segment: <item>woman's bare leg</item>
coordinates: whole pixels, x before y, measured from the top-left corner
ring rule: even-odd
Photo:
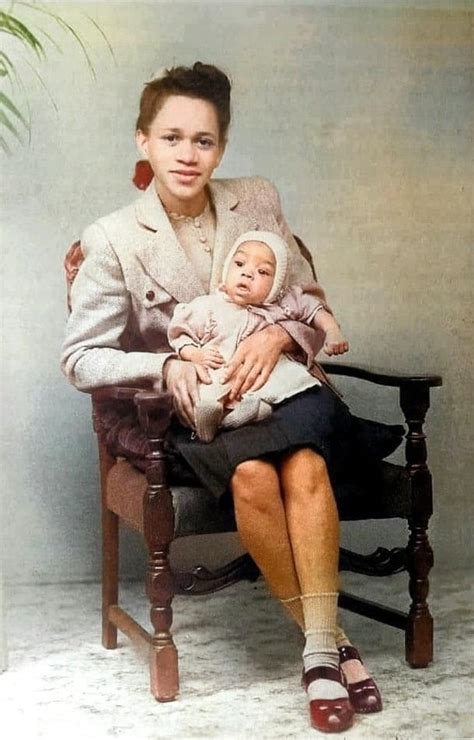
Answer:
[[[297,573],[303,594],[318,591],[339,591],[338,567],[339,545],[339,519],[332,489],[324,460],[310,449],[302,449],[289,456],[282,465],[281,476],[287,526]],[[363,663],[355,660],[344,662],[342,669],[348,682],[355,683],[371,677]],[[342,629],[336,625],[335,635],[337,647],[351,644]]]
[[[232,479],[232,487],[237,525],[242,543],[257,564],[274,596],[282,601],[299,626],[304,630],[303,612],[300,598],[301,592],[288,535],[284,508],[278,475],[273,465],[263,460],[250,460],[239,465],[236,470]]]
[[[262,460],[247,461],[238,466],[232,481],[237,524],[242,543],[258,565],[273,595],[281,600],[301,629],[305,629],[299,578],[296,571],[293,549],[289,539],[286,511],[292,492],[291,476],[306,476],[307,452],[311,458],[315,453],[305,449],[287,459],[284,465],[290,488],[286,491],[284,504],[278,475],[273,465]],[[301,541],[306,543],[310,565],[306,566],[305,547],[296,547],[303,565],[303,573],[309,572],[308,588],[311,590],[315,564],[317,573],[321,562],[326,573],[325,588],[333,588],[332,576],[327,580],[328,566],[317,545],[314,528],[319,532],[318,516],[308,518],[303,514],[303,533],[311,522],[311,532]],[[315,456],[318,462],[311,461],[312,475],[317,478],[316,489],[323,489],[323,501],[329,504],[330,517],[332,523],[325,535],[331,530],[333,534],[338,531],[337,513],[328,481],[326,468],[321,458]],[[343,666],[349,668],[347,678],[351,683],[369,676],[362,664],[351,661]],[[297,523],[300,516],[294,495],[291,496],[290,518],[298,532],[299,528]],[[337,567],[338,538],[332,545],[330,573]],[[336,628],[336,636],[344,636],[340,644],[350,644],[344,634]],[[324,503],[318,515],[324,520],[326,516]],[[304,508],[306,512],[313,506],[305,499]],[[336,577],[334,591],[338,590]],[[295,517],[291,516],[296,508]]]
[[[283,502],[279,477],[273,465],[263,460],[250,460],[239,465],[232,480],[232,486],[237,524],[242,543],[258,565],[273,595],[281,600],[299,626],[304,632],[304,621],[299,580],[296,571],[292,548],[290,544],[287,526],[287,518]],[[344,639],[340,644],[350,644],[341,629]]]
[[[287,528],[296,569],[303,594],[318,592],[337,592],[339,584],[338,570],[339,548],[339,520],[337,508],[324,459],[312,450],[306,448],[297,451],[288,456],[281,465],[281,479]]]

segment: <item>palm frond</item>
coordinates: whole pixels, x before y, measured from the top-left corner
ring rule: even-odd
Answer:
[[[40,74],[31,63],[27,60],[25,60],[27,64],[33,73],[48,96],[50,101],[57,114],[59,110],[57,105],[46,84]]]
[[[6,53],[0,51],[0,77],[8,76],[14,73],[14,66]]]
[[[21,137],[16,126],[12,123],[10,119],[4,111],[0,109],[0,124],[6,128],[21,142]]]
[[[58,16],[55,18],[60,25],[72,34],[81,48],[91,75],[96,80],[96,72],[94,66],[85,46],[85,45],[80,36],[71,25]]]
[[[20,1],[15,4],[26,7],[33,10],[40,12],[53,19],[57,24],[74,37],[81,49],[86,60],[91,76],[96,80],[96,74],[94,66],[86,47],[79,33],[66,21],[62,17],[50,10],[40,5],[34,5],[30,3]]]
[[[103,30],[93,18],[87,14],[85,14],[88,19],[100,34],[104,40],[114,61],[115,65],[117,62],[113,48],[108,38]]]
[[[25,127],[27,127],[27,122],[23,115],[20,111],[10,99],[9,97],[2,92],[0,92],[0,106],[2,106],[8,110],[22,122]]]
[[[44,48],[39,39],[28,29],[26,25],[13,15],[0,10],[0,32],[2,32],[13,36],[33,50],[39,59],[44,59],[45,55]]]
[[[0,148],[7,154],[11,154],[11,150],[7,142],[4,137],[0,135]]]
[[[47,46],[44,39],[54,47],[56,51],[63,53],[61,43],[57,41],[53,33],[37,26],[31,29],[28,21],[28,26],[17,17],[17,8],[20,6],[48,17],[68,35],[72,37],[79,47],[86,61],[91,76],[96,80],[96,72],[90,55],[83,39],[73,26],[59,15],[43,5],[19,0],[11,0],[7,10],[0,11],[0,33],[4,33],[13,37],[29,51],[33,52],[39,61],[45,60]],[[18,125],[21,122],[28,132],[28,137],[31,142],[31,111],[27,90],[17,70],[16,65],[5,52],[0,51],[0,80],[7,80],[13,91],[16,84],[22,91],[24,96],[22,107],[26,107],[27,114],[26,118],[6,93],[0,91],[0,130],[6,131],[21,141]],[[41,75],[29,60],[24,58],[23,60],[31,70],[48,97],[51,104],[57,113],[58,107]],[[116,60],[113,49],[106,35],[94,19],[82,13],[99,33],[105,42],[115,64]],[[8,153],[12,152],[4,135],[0,134],[0,149]]]
[[[56,50],[58,52],[63,55],[63,50],[59,44],[50,33],[49,33],[43,29],[39,28],[37,28],[38,33],[39,33],[46,37],[51,44]]]

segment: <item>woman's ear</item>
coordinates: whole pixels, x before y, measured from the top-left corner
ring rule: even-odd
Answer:
[[[148,159],[148,137],[142,130],[138,129],[135,135],[135,139],[137,147],[142,156],[146,159]]]

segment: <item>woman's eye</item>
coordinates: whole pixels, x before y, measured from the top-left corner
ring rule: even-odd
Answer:
[[[174,143],[176,142],[178,138],[177,135],[173,134],[169,134],[171,135],[166,135],[162,138],[166,141],[170,143]]]
[[[212,147],[214,143],[212,140],[205,138],[200,138],[198,141],[199,146],[204,149],[208,149]]]

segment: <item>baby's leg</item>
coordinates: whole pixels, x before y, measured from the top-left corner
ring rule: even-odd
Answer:
[[[223,398],[229,390],[217,380],[209,384],[199,384],[199,391],[200,397],[194,411],[196,433],[200,440],[204,442],[212,442],[219,427],[224,413],[223,404]]]
[[[255,394],[251,393],[247,393],[233,410],[223,418],[221,426],[224,428],[234,428],[242,426],[247,423],[259,421],[269,416],[272,412],[272,406],[268,403],[262,400]]]

